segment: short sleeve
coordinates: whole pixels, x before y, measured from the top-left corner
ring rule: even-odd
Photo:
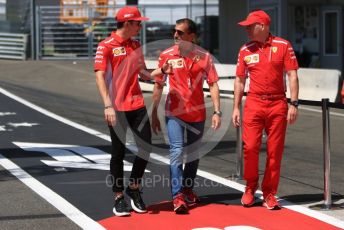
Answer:
[[[210,54],[207,54],[208,57],[207,64],[208,67],[206,72],[207,72],[206,80],[208,84],[211,84],[218,81],[219,79],[215,66],[213,62],[213,59]]]
[[[159,58],[159,62],[158,65],[160,69],[166,61],[167,60],[167,56],[162,54],[160,54]]]
[[[284,60],[284,67],[285,71],[293,70],[297,70],[299,68],[296,56],[294,51],[290,43],[288,41],[287,45],[287,49],[285,53]]]
[[[155,82],[160,83],[158,84],[163,84],[166,80],[166,76],[164,75],[160,75],[155,77]],[[160,54],[158,63],[158,67],[161,68],[166,61],[167,57],[161,54]]]
[[[94,71],[99,71],[97,70],[106,71],[107,69],[107,65],[109,57],[109,51],[107,47],[101,42],[98,46],[96,52],[94,64]]]
[[[240,50],[239,52],[237,61],[236,70],[236,76],[241,77],[246,77],[246,63],[244,61],[244,56],[242,52]]]

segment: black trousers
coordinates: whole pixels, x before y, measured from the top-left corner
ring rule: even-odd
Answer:
[[[140,183],[146,167],[152,147],[151,144],[151,129],[146,107],[144,107],[137,110],[129,111],[116,111],[116,115],[117,121],[115,126],[109,126],[112,144],[110,167],[110,172],[112,176],[113,182],[112,190],[115,192],[120,192],[124,190],[124,168],[123,161],[125,154],[126,133],[128,127],[132,130],[138,150],[135,157],[129,181],[129,183]]]

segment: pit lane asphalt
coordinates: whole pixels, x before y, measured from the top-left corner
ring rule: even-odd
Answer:
[[[5,89],[27,100],[52,112],[76,122],[97,130],[107,135],[108,131],[103,119],[103,107],[95,83],[94,74],[92,70],[92,61],[13,61],[1,60],[0,65],[1,70],[0,79],[0,87]],[[283,198],[298,204],[307,206],[316,204],[323,200],[323,180],[322,127],[321,108],[301,106],[298,120],[296,124],[288,127],[284,156],[282,164],[281,180],[278,195]],[[45,229],[49,226],[58,226],[64,229],[73,229],[79,228],[24,185],[0,168],[1,172],[0,201],[7,209],[0,209],[0,229],[22,228]],[[230,119],[230,113],[226,113],[222,121],[227,128],[226,134],[213,150],[200,160],[200,169],[204,170],[223,177],[229,177],[235,173],[236,167],[236,156],[235,152],[236,138],[236,133],[233,127],[229,125]],[[344,162],[344,143],[343,139],[344,121],[344,110],[333,110],[332,111],[339,114],[331,115],[331,167],[332,199],[338,204],[343,204],[344,186],[343,168]],[[323,212],[344,221],[344,210],[333,210]],[[222,108],[232,108],[232,99],[222,98],[221,102]],[[265,166],[265,145],[263,145],[260,160],[260,170]],[[162,136],[153,136],[153,142],[157,144],[163,142]],[[144,93],[148,108],[151,102],[151,93]],[[239,179],[240,184],[245,182]],[[314,109],[320,111],[314,113]]]

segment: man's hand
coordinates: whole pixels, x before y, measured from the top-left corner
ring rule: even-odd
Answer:
[[[297,118],[298,114],[298,110],[295,106],[291,105],[290,104],[288,111],[287,118],[288,124],[294,124]]]
[[[238,109],[233,109],[232,118],[232,123],[235,128],[241,127],[240,126],[240,110]]]
[[[105,119],[108,125],[111,126],[115,126],[116,124],[116,115],[115,111],[113,107],[107,107],[109,108],[105,108],[104,111]]]
[[[220,128],[221,124],[221,117],[219,115],[215,114],[214,114],[212,118],[212,127],[215,131],[216,130],[219,128]]]
[[[151,126],[153,131],[157,136],[158,132],[161,132],[161,128],[160,121],[158,117],[157,112],[152,112],[152,122]]]
[[[168,63],[169,60],[167,59],[163,65],[161,69],[163,70],[165,74],[173,74],[173,67],[171,63]]]

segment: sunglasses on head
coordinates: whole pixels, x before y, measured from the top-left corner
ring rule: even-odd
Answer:
[[[172,33],[175,34],[176,33],[180,36],[182,36],[186,33],[185,32],[180,30],[172,29]]]

